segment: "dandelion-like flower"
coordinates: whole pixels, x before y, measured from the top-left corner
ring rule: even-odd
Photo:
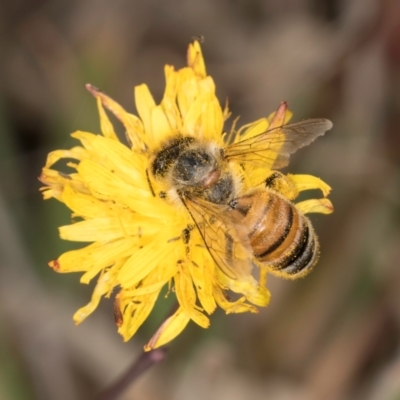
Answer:
[[[266,271],[291,278],[290,273],[284,274],[271,263],[270,268],[252,255],[248,244],[241,246],[242,234],[238,222],[227,225],[228,215],[238,201],[230,199],[217,207],[225,207],[220,217],[210,199],[217,191],[209,192],[216,184],[238,196],[262,185],[271,184],[267,190],[301,215],[312,212],[331,213],[333,207],[327,198],[330,188],[318,178],[308,175],[283,175],[273,170],[284,165],[283,158],[330,128],[329,121],[320,123],[309,139],[296,142],[302,131],[296,132],[295,126],[281,130],[292,116],[283,103],[276,113],[236,130],[224,133],[224,122],[229,116],[228,107],[222,108],[215,94],[214,81],[207,75],[199,43],[195,41],[188,49],[188,66],[177,71],[171,66],[165,66],[166,86],[162,102],[157,106],[146,84],[136,86],[134,93],[138,117],[128,112],[101,91],[90,85],[86,87],[97,100],[102,135],[79,131],[71,135],[82,144],[69,150],[57,150],[50,153],[40,178],[45,185],[42,189],[45,200],[54,197],[69,207],[76,222],[59,228],[61,239],[92,243],[78,250],[68,251],[48,264],[60,273],[83,272],[81,283],[87,284],[97,276],[97,282],[90,302],[75,313],[73,319],[78,325],[95,310],[103,296],[108,298],[115,291],[115,317],[119,332],[126,341],[133,336],[150,314],[162,290],[166,288],[176,296],[179,306],[173,315],[169,316],[146,345],[144,350],[151,350],[173,340],[191,320],[205,329],[209,326],[209,317],[219,305],[227,313],[257,312],[257,306],[267,306],[271,295],[265,286]],[[227,161],[224,169],[218,165],[201,182],[201,187],[208,197],[197,192],[182,190],[184,177],[176,188],[168,170],[183,148],[190,148],[194,140]],[[288,251],[287,261],[301,247],[312,246],[313,231],[305,217],[298,218],[311,240],[299,235],[297,247]],[[115,115],[125,128],[128,146],[119,140],[104,109]],[[325,197],[292,204],[299,192],[307,189],[320,189]],[[51,168],[60,159],[76,160],[67,164],[73,172],[66,174]],[[254,138],[263,138],[263,132],[275,130],[275,138],[265,147]],[[294,222],[290,222],[280,237],[280,244],[285,241]],[[229,184],[222,182],[224,176],[235,176]],[[317,258],[318,250],[315,243],[312,257]],[[183,174],[197,175],[188,168]],[[193,160],[188,156],[184,161],[190,164]],[[297,148],[286,147],[289,142]],[[288,140],[284,136],[297,135]],[[242,146],[248,151],[237,151]],[[237,264],[234,257],[241,258]]]

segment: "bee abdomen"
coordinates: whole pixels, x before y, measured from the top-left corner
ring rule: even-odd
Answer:
[[[319,245],[310,222],[305,216],[299,214],[299,216],[303,221],[303,228],[298,233],[296,239],[290,247],[274,264],[274,268],[285,274],[289,277],[297,277],[305,274],[311,271],[311,269],[315,264],[318,258],[319,252]]]
[[[318,243],[311,225],[310,221],[296,209],[294,205],[281,197],[274,194],[269,194],[270,197],[262,213],[258,213],[256,222],[253,217],[254,226],[249,235],[250,242],[256,259],[260,262],[266,264],[274,270],[279,271],[279,274],[289,277],[297,277],[304,274],[310,270],[317,260],[318,254]]]

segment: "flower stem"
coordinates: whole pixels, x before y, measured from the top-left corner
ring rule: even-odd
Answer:
[[[158,348],[151,351],[142,353],[127,370],[122,377],[113,384],[99,395],[95,400],[116,400],[128,386],[152,366],[161,362],[165,358],[167,350],[166,348]]]

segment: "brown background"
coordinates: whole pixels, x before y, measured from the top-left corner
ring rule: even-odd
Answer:
[[[297,120],[308,117],[327,117],[334,121],[334,130],[292,158],[290,172],[317,174],[333,187],[334,215],[311,217],[323,247],[319,265],[308,278],[295,282],[269,279],[272,303],[258,315],[226,316],[216,311],[209,331],[192,325],[170,346],[167,360],[142,377],[121,399],[162,400],[240,399],[307,400],[333,399],[392,400],[400,398],[400,195],[400,3],[396,0],[150,0],[0,1],[0,399],[80,400],[89,399],[116,379],[133,361],[167,309],[162,303],[145,326],[129,344],[123,344],[113,323],[111,301],[104,301],[97,312],[76,329],[71,318],[75,310],[88,301],[92,288],[79,285],[79,275],[56,275],[45,263],[75,245],[58,239],[57,226],[69,223],[69,211],[55,201],[42,202],[37,177],[48,151],[74,145],[69,133],[78,129],[99,132],[95,102],[82,86],[90,81],[133,112],[133,86],[146,81],[159,101],[164,86],[163,67],[167,62],[182,68],[187,45],[193,35],[205,35],[203,47],[209,73],[214,77],[221,102],[228,96],[233,115],[241,115],[241,124],[268,115],[283,100],[287,100]]]

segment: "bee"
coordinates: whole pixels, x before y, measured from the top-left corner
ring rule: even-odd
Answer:
[[[178,199],[189,213],[208,251],[215,262],[228,277],[235,278],[250,272],[254,264],[267,268],[271,272],[284,277],[295,279],[308,273],[317,262],[319,251],[319,244],[310,221],[296,208],[294,204],[279,192],[279,182],[285,182],[285,176],[276,170],[287,165],[290,155],[300,148],[308,144],[331,128],[333,123],[326,119],[310,119],[273,128],[253,137],[220,148],[215,143],[197,139],[192,136],[179,136],[165,144],[155,155],[151,165],[151,173],[154,179],[167,184],[168,192],[161,192],[160,197]],[[243,188],[242,179],[244,170],[249,162],[273,172],[256,188]],[[275,119],[284,116],[287,107],[287,103],[282,103],[275,115]],[[190,241],[190,231],[185,229],[185,242]]]

